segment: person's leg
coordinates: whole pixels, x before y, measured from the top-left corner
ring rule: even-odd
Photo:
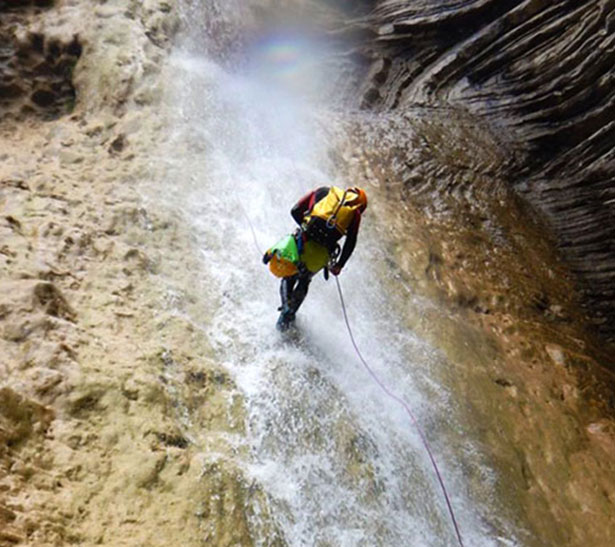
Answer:
[[[278,330],[286,330],[294,320],[297,311],[307,295],[312,276],[310,272],[305,271],[297,275],[282,279],[280,287],[280,293],[282,304],[280,308],[281,313],[277,323]]]
[[[289,302],[289,308],[291,309],[294,319],[294,315],[297,311],[301,305],[305,298],[308,292],[310,281],[311,283],[311,274],[308,272],[306,272],[297,276],[297,285],[293,289],[290,295]]]
[[[277,324],[278,330],[283,331],[287,330],[294,319],[295,315],[294,311],[292,309],[294,290],[297,280],[297,275],[290,277],[282,278],[280,288],[281,305],[279,309],[281,312]]]
[[[280,292],[281,302],[280,311],[285,311],[289,310],[292,299],[293,290],[295,285],[297,281],[297,276],[288,277],[282,278],[280,285]]]

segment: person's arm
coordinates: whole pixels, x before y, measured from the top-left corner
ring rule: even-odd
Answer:
[[[342,269],[352,254],[356,245],[361,218],[361,213],[357,209],[353,221],[348,229],[342,252],[340,257],[330,271],[335,275],[339,275]]]
[[[319,187],[319,188],[305,195],[295,204],[291,210],[291,215],[297,224],[301,225],[305,216],[313,207],[315,203],[327,195],[329,190],[328,187]]]
[[[315,192],[310,192],[304,196],[295,204],[291,210],[291,215],[297,224],[301,225],[303,221],[305,215],[309,209],[309,204],[314,193]]]

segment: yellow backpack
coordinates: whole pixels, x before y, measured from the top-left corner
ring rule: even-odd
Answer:
[[[305,216],[303,227],[308,238],[327,247],[333,246],[347,231],[355,216],[355,212],[361,206],[357,201],[358,196],[352,189],[344,190],[338,187],[332,186],[327,196],[316,203],[309,215]],[[354,202],[353,206],[348,204]]]

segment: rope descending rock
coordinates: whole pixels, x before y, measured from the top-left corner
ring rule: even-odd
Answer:
[[[455,531],[459,545],[463,547],[463,543],[461,535],[448,493],[443,481],[439,468],[436,462],[427,439],[414,414],[408,405],[403,399],[392,392],[378,377],[363,357],[354,338],[348,317],[346,307],[338,277],[335,277],[345,322],[352,344],[361,362],[369,374],[378,386],[392,399],[401,405],[406,411],[419,435],[429,457],[435,472],[446,502],[447,506]]]

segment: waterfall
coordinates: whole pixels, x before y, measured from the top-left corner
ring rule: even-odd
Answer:
[[[211,1],[184,5],[185,36],[170,58],[168,98],[171,120],[165,159],[170,176],[148,196],[172,208],[192,232],[202,268],[203,285],[193,297],[205,300],[211,315],[189,319],[208,334],[218,362],[231,374],[243,397],[246,410],[246,437],[238,441],[237,464],[265,493],[269,509],[284,541],[289,545],[392,546],[449,546],[457,543],[445,502],[424,447],[403,408],[384,394],[363,369],[347,336],[334,281],[315,277],[297,319],[297,333],[287,338],[276,331],[278,282],[261,262],[261,252],[295,228],[288,210],[306,192],[320,185],[352,185],[332,159],[344,118],[354,114],[343,109],[344,82],[336,78],[336,48],[304,21],[257,25],[253,1]],[[433,432],[463,429],[455,413],[454,395],[438,383],[438,370],[448,364],[444,357],[408,329],[397,314],[383,278],[382,251],[368,208],[355,252],[340,278],[355,336],[366,358],[381,380],[412,407],[433,445],[466,545],[512,545],[511,541],[500,538],[488,522],[490,486],[496,479],[487,467],[481,467],[483,489],[479,495],[467,484],[463,464],[479,454],[470,438],[456,443],[464,453],[453,453],[446,441]],[[254,544],[269,545],[271,540],[259,531],[259,509],[253,509]]]

